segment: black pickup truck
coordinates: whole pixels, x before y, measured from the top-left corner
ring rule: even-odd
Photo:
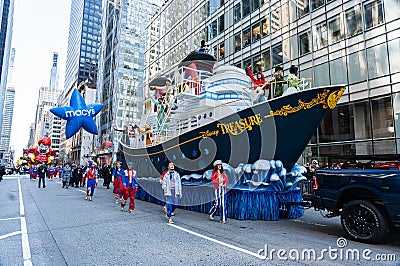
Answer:
[[[381,242],[394,226],[400,226],[400,170],[381,170],[377,169],[363,170],[349,170],[347,169],[337,170],[320,169],[316,171],[314,178],[314,192],[308,199],[316,210],[325,210],[329,211],[327,217],[341,216],[341,223],[343,228],[352,239],[362,242],[371,243],[376,243]]]

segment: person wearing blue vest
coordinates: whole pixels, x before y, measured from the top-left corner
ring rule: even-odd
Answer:
[[[175,210],[178,204],[179,199],[182,198],[182,190],[180,177],[179,173],[175,171],[174,166],[172,162],[168,164],[168,171],[164,176],[163,180],[162,181],[162,187],[164,191],[164,195],[166,199],[167,207],[167,215],[168,223],[173,223],[172,218],[172,214]]]
[[[116,164],[116,168],[114,170],[112,175],[113,181],[114,190],[113,190],[115,197],[115,201],[117,205],[118,203],[119,198],[122,198],[122,179],[125,174],[124,170],[122,167],[122,162],[118,161]]]
[[[122,190],[121,207],[121,211],[123,211],[125,206],[128,199],[129,197],[129,213],[133,212],[135,208],[134,199],[135,201],[135,195],[138,190],[137,172],[133,169],[133,164],[134,163],[130,162],[128,164],[128,168],[129,169],[125,170],[125,174],[122,180],[122,184],[123,188]]]

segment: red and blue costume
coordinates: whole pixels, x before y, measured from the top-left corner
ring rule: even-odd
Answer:
[[[126,170],[122,180],[122,194],[121,205],[121,209],[122,211],[129,197],[129,212],[133,212],[135,207],[134,201],[135,199],[135,195],[138,190],[137,172],[136,171],[132,169],[127,169],[129,170]]]
[[[30,178],[31,179],[36,179],[37,175],[37,167],[35,166],[33,166],[29,168]]]
[[[94,167],[92,163],[89,163],[89,165],[86,169],[85,174],[86,179],[87,177],[87,182],[86,199],[89,199],[91,202],[94,193],[95,187],[96,185],[97,187],[98,182],[97,177],[98,179],[98,170]]]
[[[124,170],[121,168],[117,167],[112,174],[113,178],[113,184],[114,188],[113,193],[114,191],[116,203],[118,203],[118,199],[121,198],[122,198],[122,180],[125,174]]]

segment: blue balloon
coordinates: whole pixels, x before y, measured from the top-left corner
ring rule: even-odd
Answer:
[[[103,104],[86,104],[82,96],[77,89],[74,89],[70,101],[70,106],[66,106],[58,107],[50,109],[50,112],[62,119],[67,120],[66,128],[65,132],[67,140],[68,139],[78,132],[81,127],[88,132],[97,135],[98,131],[97,126],[93,118],[95,116],[100,112],[103,107]]]

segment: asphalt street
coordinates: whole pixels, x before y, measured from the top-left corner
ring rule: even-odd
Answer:
[[[112,192],[99,184],[95,191],[93,201],[85,201],[84,188],[75,188],[63,189],[58,179],[46,182],[47,188],[37,188],[37,180],[29,180],[28,176],[6,176],[0,184],[0,265],[167,265],[400,265],[400,230],[395,230],[383,245],[369,245],[347,240],[338,218],[326,219],[312,209],[306,211],[304,216],[296,220],[284,219],[277,221],[242,221],[231,219],[225,224],[209,220],[206,214],[177,209],[173,224],[168,224],[161,206],[137,200],[134,213],[121,212],[114,200]]]

